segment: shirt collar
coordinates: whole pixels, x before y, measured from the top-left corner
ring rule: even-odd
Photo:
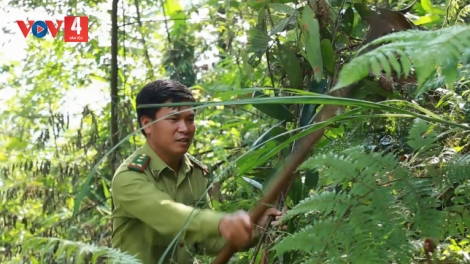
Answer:
[[[148,143],[147,141],[142,148],[142,153],[148,155],[150,158],[150,169],[155,178],[157,179],[164,170],[169,169],[167,170],[172,170],[153,150]],[[183,156],[182,163],[180,169],[184,174],[186,174],[193,168],[193,164],[192,163],[186,154]]]

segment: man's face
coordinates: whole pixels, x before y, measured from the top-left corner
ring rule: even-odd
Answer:
[[[161,119],[161,120],[145,128],[145,130],[147,137],[151,144],[163,152],[173,156],[182,156],[188,151],[193,139],[195,131],[195,126],[194,122],[195,114],[194,110],[188,110],[191,106],[170,107],[162,107],[156,114],[155,119]],[[141,121],[143,126],[152,122],[149,118],[143,117]],[[183,112],[175,114],[172,113],[183,111]],[[171,116],[166,116],[171,114]]]

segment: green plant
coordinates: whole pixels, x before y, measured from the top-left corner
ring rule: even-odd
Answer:
[[[382,75],[382,71],[388,76],[403,77],[407,77],[412,73],[413,65],[417,76],[419,87],[422,87],[426,80],[435,79],[436,68],[440,74],[445,77],[445,83],[450,84],[459,77],[458,64],[461,63],[467,64],[470,54],[468,47],[470,44],[470,25],[449,27],[436,30],[426,31],[410,30],[393,33],[382,37],[375,40],[358,50],[358,53],[374,45],[381,45],[373,50],[353,58],[350,62],[343,67],[339,75],[339,81],[333,89],[337,89],[342,88],[360,80],[372,73],[378,76]],[[421,94],[426,91],[422,89],[418,89],[416,96]]]
[[[73,263],[77,264],[92,263],[90,264],[102,263],[105,259],[104,263],[115,264],[142,264],[139,260],[134,257],[127,254],[123,253],[116,249],[85,243],[56,238],[38,237],[27,239],[22,245],[22,255],[25,256],[31,251],[35,253],[36,257],[32,255],[29,256],[29,260],[33,263],[45,263],[41,261],[47,254],[55,260],[62,263]],[[10,264],[19,263],[23,263],[20,261],[19,262],[11,261]],[[42,257],[39,259],[35,258],[37,257]]]
[[[362,146],[356,146],[344,149],[340,152],[334,151],[316,155],[305,162],[300,169],[318,170],[321,184],[331,186],[339,186],[339,189],[318,190],[308,198],[300,202],[286,214],[285,220],[297,217],[303,218],[308,224],[290,236],[286,237],[273,248],[278,256],[289,251],[301,252],[306,263],[412,263],[420,253],[420,241],[427,237],[442,240],[448,235],[463,236],[467,234],[463,224],[468,221],[468,213],[457,214],[454,209],[462,205],[446,206],[439,198],[440,194],[450,186],[468,179],[469,172],[470,156],[455,154],[447,160],[435,161],[436,157],[429,154],[439,154],[443,150],[439,147],[437,134],[424,120],[416,119],[410,130],[407,143],[413,150],[410,159],[403,159],[394,153],[385,151],[369,152]],[[451,231],[457,226],[461,226],[460,232]]]

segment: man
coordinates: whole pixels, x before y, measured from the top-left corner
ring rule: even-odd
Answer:
[[[143,108],[137,109],[138,122],[146,139],[145,145],[133,153],[117,170],[112,180],[112,194],[115,206],[113,213],[113,247],[135,256],[145,264],[156,264],[165,255],[163,263],[189,264],[193,262],[194,254],[216,255],[227,242],[240,251],[246,250],[253,245],[254,226],[246,212],[240,211],[231,214],[216,212],[210,209],[209,199],[204,194],[207,182],[205,167],[187,153],[192,142],[195,131],[195,112],[188,106],[183,107]],[[176,81],[168,80],[158,80],[145,85],[136,97],[136,105],[195,101],[189,89]],[[270,207],[258,225],[264,226],[269,215],[276,215],[276,222],[281,217],[281,213]],[[184,112],[169,116],[170,114],[179,111]],[[165,118],[150,125],[154,120]]]

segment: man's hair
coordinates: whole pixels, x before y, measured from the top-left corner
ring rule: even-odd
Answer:
[[[186,86],[182,84],[177,81],[171,80],[156,80],[145,85],[139,92],[136,97],[136,108],[140,105],[149,104],[161,104],[170,101],[174,103],[178,103],[183,101],[187,101],[194,102],[195,100],[190,90]],[[137,108],[137,116],[140,129],[142,126],[140,120],[142,116],[147,116],[153,120],[155,120],[156,113],[161,109],[154,106],[154,108]],[[146,136],[145,130],[141,130],[144,136]]]

